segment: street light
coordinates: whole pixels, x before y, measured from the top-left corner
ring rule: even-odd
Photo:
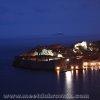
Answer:
[[[67,62],[71,61],[69,60],[71,59],[66,59]]]

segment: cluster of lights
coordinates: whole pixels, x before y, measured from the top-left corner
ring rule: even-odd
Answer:
[[[94,66],[98,65],[96,66],[100,65],[100,62],[85,62],[84,61],[83,66],[87,66],[85,67],[90,66]]]
[[[86,68],[91,67],[92,71],[94,68],[96,71],[99,67],[100,70],[100,62],[84,62],[83,65],[83,69],[88,69]]]
[[[74,66],[71,66],[72,71],[74,69],[79,69],[79,68],[76,64],[75,68]]]
[[[54,55],[52,51],[52,50],[43,49],[41,53],[41,55],[48,55],[53,56]]]
[[[47,55],[54,56],[53,52],[51,51],[53,50],[42,49],[42,50],[39,55]],[[36,50],[33,55],[36,56],[38,55],[38,52]]]

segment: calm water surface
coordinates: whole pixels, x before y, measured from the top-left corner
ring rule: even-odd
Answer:
[[[43,94],[41,93],[48,94],[62,94],[75,96],[76,95],[89,95],[90,99],[91,100],[100,100],[100,70],[95,70],[87,69],[89,70],[84,70],[68,71],[63,73],[55,72],[38,71],[26,70],[27,69],[14,68],[12,65],[13,60],[15,55],[17,55],[26,50],[28,50],[31,48],[19,46],[9,46],[5,45],[7,46],[1,46],[0,51],[0,98],[4,97],[3,96],[3,94]],[[69,99],[64,99],[67,100]],[[31,47],[30,45],[29,47]],[[2,100],[1,98],[0,100]],[[74,98],[73,100],[75,100]]]

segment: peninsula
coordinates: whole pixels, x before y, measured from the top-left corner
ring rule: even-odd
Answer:
[[[100,69],[100,41],[90,42],[82,41],[84,42],[74,44],[72,47],[66,47],[59,44],[55,44],[47,46],[40,46],[32,48],[31,50],[20,55],[15,57],[14,62],[13,60],[13,64],[15,67],[19,67],[26,68],[36,70],[56,70],[65,71],[70,70],[85,69],[90,68],[95,69],[93,68]]]

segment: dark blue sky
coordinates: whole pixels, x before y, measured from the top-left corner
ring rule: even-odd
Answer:
[[[56,36],[63,37],[61,36],[68,37],[72,37],[74,36],[78,38],[87,37],[92,38],[99,39],[100,35],[100,0],[0,0],[0,38],[23,38],[45,37],[49,37]]]

